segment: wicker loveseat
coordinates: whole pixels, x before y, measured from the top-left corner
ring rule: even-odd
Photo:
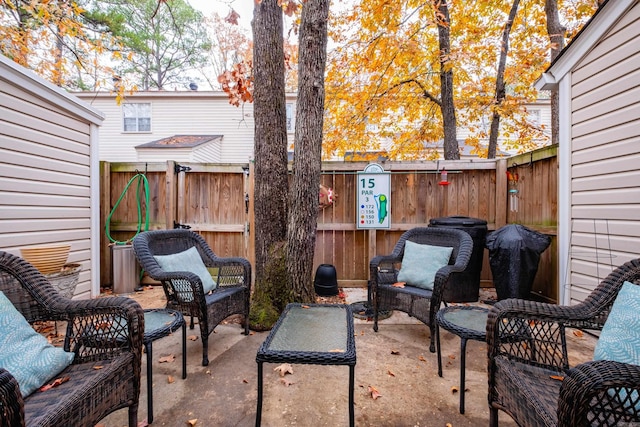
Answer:
[[[636,285],[640,285],[640,259],[635,259],[617,268],[602,281],[583,302],[572,306],[561,306],[518,299],[509,299],[498,302],[490,311],[487,326],[490,426],[498,427],[498,410],[506,412],[521,426],[625,426],[640,425],[640,366],[636,364],[616,362],[615,358],[589,361],[573,367],[569,366],[566,329],[602,330],[598,345],[603,341],[605,322],[611,316],[615,321],[614,329],[622,324],[632,325],[637,321],[637,313],[620,322],[617,316],[613,316],[612,308],[619,294],[638,291]],[[613,344],[620,348],[633,344],[630,335],[624,334],[625,345]],[[637,352],[637,348],[628,354]]]
[[[69,377],[68,381],[46,391],[35,391],[23,398],[17,381],[12,374],[5,369],[0,368],[0,427],[36,426],[41,427],[52,426],[92,427],[108,414],[122,408],[128,408],[129,427],[136,427],[140,389],[141,354],[144,331],[144,312],[138,303],[131,299],[123,297],[111,297],[86,300],[72,300],[62,297],[33,266],[17,256],[0,251],[0,287],[4,301],[8,300],[29,323],[52,320],[66,330],[63,343],[64,351],[73,353],[72,363],[54,378]]]

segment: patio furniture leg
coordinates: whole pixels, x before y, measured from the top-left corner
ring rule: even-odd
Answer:
[[[350,365],[349,368],[350,371],[349,374],[349,419],[350,427],[355,427],[354,404],[354,379],[355,375],[354,373],[355,369],[355,365]]]
[[[460,406],[459,410],[460,414],[464,414],[465,394],[465,374],[466,352],[466,348],[467,338],[461,338],[460,373]]]
[[[205,333],[201,333],[202,339],[203,349],[203,353],[202,366],[208,366],[209,362],[208,355],[208,336],[205,331]]]
[[[441,377],[443,376],[442,371],[441,348],[439,327],[437,324],[435,328],[436,338],[437,359],[438,365],[438,376]]]
[[[153,401],[152,378],[152,344],[150,341],[148,344],[144,344],[147,362],[147,391],[148,415],[147,420],[150,425],[153,421]]]
[[[256,419],[255,426],[260,427],[261,423],[262,400],[263,396],[263,366],[262,362],[258,362],[258,380],[257,387],[258,385],[257,396],[257,402]]]
[[[187,375],[186,362],[186,322],[183,322],[182,327],[182,379],[186,379]]]

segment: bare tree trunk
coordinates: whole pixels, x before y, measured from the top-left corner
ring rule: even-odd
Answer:
[[[438,34],[439,38],[440,58],[441,101],[441,110],[443,119],[444,137],[444,156],[446,160],[456,160],[460,158],[456,132],[456,121],[455,108],[453,96],[453,73],[450,62],[450,18],[446,0],[434,0],[434,4],[437,10]]]
[[[566,27],[561,24],[558,9],[557,0],[545,0],[545,9],[547,24],[547,30],[550,40],[551,49],[550,50],[550,58],[552,62],[559,55],[565,44]],[[557,144],[559,141],[559,105],[558,92],[557,88],[551,91],[551,134],[552,144]]]
[[[321,170],[321,155],[325,90],[324,89],[324,77],[326,61],[327,27],[329,0],[308,0],[303,4],[299,40],[299,75],[295,137],[294,172],[291,192],[287,239],[287,265],[289,280],[296,301],[309,302],[314,301],[314,291],[312,281],[312,274],[319,200],[319,189]]]
[[[288,197],[286,111],[284,72],[283,26],[282,10],[276,0],[264,0],[255,4],[252,24],[254,44],[254,104],[255,126],[254,148],[255,156],[255,193],[254,197],[255,217],[255,287],[250,316],[252,325],[255,329],[270,328],[279,314],[278,299],[287,290],[286,277],[286,264],[284,247],[286,236],[287,206]]]
[[[506,62],[509,50],[509,35],[518,10],[520,0],[514,0],[507,21],[503,30],[502,39],[502,45],[496,79],[496,87],[495,106],[497,107],[501,105],[505,97],[505,88],[504,75],[506,66]],[[491,123],[488,150],[488,159],[495,159],[500,125],[500,114],[497,109],[494,109]]]

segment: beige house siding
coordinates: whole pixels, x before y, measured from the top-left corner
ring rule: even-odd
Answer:
[[[631,259],[640,257],[640,4],[632,0],[609,0],[578,37],[541,80],[552,79],[560,87],[561,109],[561,129],[564,116],[571,125],[561,132],[561,146],[567,155],[560,165],[566,188],[560,188],[561,195],[566,191],[566,216],[560,220],[560,227],[564,229],[565,249],[565,273],[561,279],[566,287],[563,301],[568,304],[582,301],[613,268]]]
[[[116,162],[161,161],[167,160],[204,162],[209,163],[246,163],[253,157],[254,127],[253,104],[249,102],[238,108],[229,104],[227,95],[223,92],[206,91],[152,92],[137,92],[127,96],[125,102],[138,103],[151,103],[151,132],[123,132],[122,107],[116,103],[114,95],[107,92],[83,92],[74,94],[105,113],[106,118],[100,129],[100,161]],[[172,149],[168,152],[155,150],[151,153],[135,149],[136,146],[174,135],[223,135],[222,141],[201,151],[197,149],[189,153]],[[286,102],[295,105],[295,95],[289,94]],[[288,132],[289,144],[293,144],[294,132]]]
[[[92,196],[93,188],[97,189],[98,171],[92,167],[98,150],[92,150],[92,143],[97,136],[97,128],[102,118],[99,113],[0,55],[0,249],[18,255],[23,247],[63,243],[72,245],[68,262],[82,264],[76,297],[87,298],[97,293],[99,286],[92,290],[92,283],[96,283],[99,256],[96,229],[98,214],[97,203]]]

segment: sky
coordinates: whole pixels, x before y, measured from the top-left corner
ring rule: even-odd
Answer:
[[[226,17],[231,9],[234,9],[240,16],[239,21],[239,25],[251,31],[251,22],[253,15],[254,0],[187,0],[190,5],[203,13],[205,17],[209,17],[212,12],[217,12],[222,18]]]

